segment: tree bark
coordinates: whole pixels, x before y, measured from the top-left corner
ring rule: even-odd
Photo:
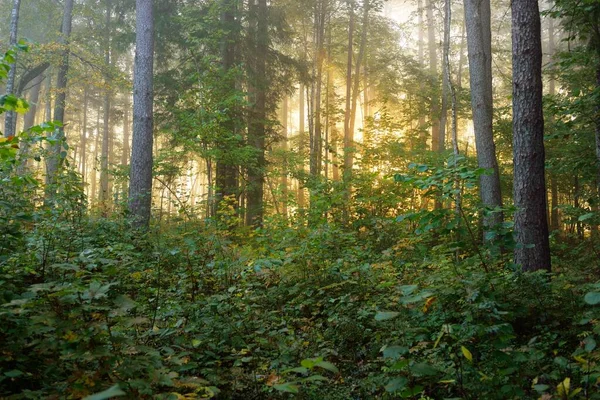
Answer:
[[[61,34],[61,43],[64,47],[60,66],[58,72],[56,88],[57,96],[56,94],[54,113],[54,120],[64,125],[64,121],[68,72],[69,68],[69,41],[72,25],[72,15],[74,0],[66,0],[65,2]],[[50,153],[47,158],[46,181],[47,185],[45,198],[46,202],[52,197],[55,192],[55,187],[58,171],[64,159],[65,155],[62,151],[63,146],[62,142],[65,138],[63,126],[56,131],[56,143],[51,146]]]
[[[87,141],[87,136],[88,114],[88,91],[87,86],[84,90],[83,116],[83,122],[82,124],[80,145],[81,147],[80,168],[82,179],[84,186],[86,182],[86,173]]]
[[[225,33],[221,40],[221,53],[223,74],[227,80],[227,89],[228,93],[224,93],[224,97],[231,97],[236,90],[236,81],[229,75],[235,64],[236,28],[236,17],[235,19],[236,5],[235,0],[223,0],[222,5],[221,22]],[[234,150],[231,147],[232,140],[225,140],[223,145],[221,145],[221,153],[216,165],[216,184],[217,188],[216,205],[218,210],[218,203],[227,198],[236,200],[235,204],[237,207],[238,191],[238,173],[237,166],[233,161],[232,157],[227,154]],[[228,139],[236,135],[235,112],[230,107],[227,111],[226,121],[222,123],[224,134]]]
[[[20,0],[13,0],[13,5],[11,14],[10,35],[9,43],[10,47],[14,47],[17,43],[18,26],[20,6]],[[10,137],[15,135],[16,119],[16,113],[10,110],[5,113],[5,131],[4,133],[5,137]],[[6,95],[14,95],[14,88],[16,72],[16,61],[10,65],[10,71],[9,69],[6,85]]]
[[[464,3],[467,37],[473,121],[478,162],[478,166],[491,172],[480,176],[479,183],[480,198],[484,206],[490,210],[485,212],[483,221],[484,227],[484,238],[492,239],[485,233],[504,220],[502,212],[490,211],[502,206],[502,201],[499,171],[493,134],[493,98],[492,75],[491,30],[490,0],[465,0]]]
[[[154,27],[153,0],[136,0],[136,44],[134,68],[134,94],[132,151],[130,175],[129,204],[129,210],[132,217],[132,223],[134,227],[145,229],[149,226],[152,199],[153,135],[153,91]]]
[[[545,270],[550,271],[551,265],[548,230],[546,189],[544,165],[545,161],[545,152],[543,139],[544,125],[542,106],[542,55],[540,14],[537,0],[512,1],[513,82],[513,150],[514,166],[515,232],[516,247],[514,253],[514,262],[525,271]]]
[[[102,148],[100,162],[100,196],[99,198],[102,216],[107,217],[109,205],[109,178],[108,174],[109,158],[110,134],[111,91],[110,86],[111,84],[108,72],[105,77],[105,84],[104,105],[103,110],[104,114],[103,119],[103,125]],[[112,0],[106,0],[105,31],[105,68],[111,68],[111,24]]]
[[[435,22],[433,14],[433,5],[431,0],[425,0],[427,20],[428,20],[428,39],[429,61],[429,68],[432,81],[435,87],[437,88],[439,84],[437,68],[437,55],[435,33]],[[439,104],[434,94],[431,99],[430,117],[432,122],[431,132],[432,140],[432,150],[437,152],[440,147],[440,120],[439,122],[440,110]]]
[[[266,74],[266,60],[269,47],[268,38],[267,0],[257,0],[256,11],[255,66],[252,77],[254,90],[254,103],[251,111],[252,115],[248,130],[248,141],[250,145],[254,149],[255,157],[254,163],[248,169],[247,205],[246,210],[246,225],[257,227],[262,226],[264,215],[264,199],[265,169],[266,165],[265,154],[266,119],[267,119],[266,102],[267,79]]]
[[[354,0],[349,0],[349,15],[348,38],[348,51],[346,78],[346,101],[345,108],[344,131],[344,175],[345,181],[349,181],[352,175],[353,161],[354,132],[351,129],[352,84],[353,56],[354,14]]]
[[[300,84],[299,87],[299,139],[298,152],[301,156],[303,160],[304,157],[305,139],[305,100],[304,85]],[[297,201],[299,209],[305,208],[306,204],[304,189],[300,181],[298,181],[297,196]]]

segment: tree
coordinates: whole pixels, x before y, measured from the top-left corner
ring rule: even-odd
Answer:
[[[108,174],[110,138],[111,129],[110,122],[111,101],[110,80],[109,72],[107,71],[105,80],[106,90],[104,96],[103,118],[104,126],[103,124],[102,146],[100,168],[100,194],[99,198],[102,214],[105,215],[108,211],[109,189],[109,178]],[[104,29],[105,31],[104,55],[106,68],[109,70],[112,62],[111,55],[111,24],[112,0],[106,0],[106,9]]]
[[[218,146],[220,151],[217,161],[216,170],[217,204],[224,199],[235,199],[237,206],[238,186],[238,170],[234,158],[228,156],[232,153],[231,148],[237,131],[235,109],[232,107],[226,107],[224,111],[225,119],[221,124],[223,129],[222,137]],[[236,17],[237,6],[235,0],[221,0],[221,21],[223,32],[220,45],[223,81],[224,87],[222,97],[226,99],[235,97],[237,80],[233,72],[236,60],[236,38],[238,38],[238,31]]]
[[[254,46],[255,50],[253,67],[251,71],[252,104],[251,115],[248,127],[248,141],[254,152],[254,162],[248,168],[248,185],[247,192],[246,225],[251,226],[262,226],[264,214],[264,199],[263,201],[266,162],[265,157],[266,124],[267,116],[267,90],[268,80],[266,76],[267,60],[267,53],[269,49],[268,16],[267,0],[257,0],[257,4],[250,2],[250,18],[256,21],[256,27],[254,37]]]
[[[10,33],[9,46],[14,47],[17,43],[18,24],[19,18],[20,0],[14,0],[11,15]],[[5,113],[5,131],[4,133],[5,137],[10,137],[15,135],[16,115],[14,111],[10,110]],[[13,95],[14,87],[16,72],[16,61],[11,64],[6,84],[6,95]]]
[[[542,55],[540,14],[537,0],[512,1],[513,84],[513,131],[514,199],[516,208],[514,229],[516,242],[513,261],[525,271],[551,270],[545,176],[544,122],[542,104]]]
[[[148,228],[151,210],[151,202],[153,155],[153,93],[154,27],[153,0],[136,0],[136,45],[134,67],[134,93],[133,132],[129,197],[129,208],[132,218],[133,226],[139,228]]]
[[[467,39],[471,94],[471,102],[478,163],[478,167],[491,171],[480,176],[479,183],[479,191],[482,203],[486,208],[494,209],[502,206],[502,200],[499,171],[493,134],[493,98],[492,75],[491,18],[490,0],[465,0],[464,5]],[[485,232],[502,222],[503,216],[501,212],[489,211],[484,216],[484,238],[488,237]]]
[[[66,0],[64,10],[61,33],[61,43],[63,47],[61,63],[59,67],[56,86],[57,95],[55,100],[54,117],[54,121],[64,124],[67,83],[69,67],[69,39],[71,34],[72,22],[72,16],[74,0]],[[60,127],[57,130],[55,137],[56,143],[51,146],[50,153],[47,160],[46,177],[47,188],[46,193],[46,201],[54,192],[54,188],[59,168],[65,155],[62,151],[64,136],[64,128]]]

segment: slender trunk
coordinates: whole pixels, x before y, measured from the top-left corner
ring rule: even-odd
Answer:
[[[304,87],[301,83],[299,86],[299,142],[298,151],[301,156],[301,159],[304,160],[305,142],[305,98]],[[304,189],[300,181],[298,181],[297,198],[298,208],[305,208],[306,205]],[[302,167],[304,168],[304,164]]]
[[[492,238],[485,233],[503,221],[503,212],[494,210],[502,207],[502,200],[499,171],[493,134],[493,99],[492,76],[491,29],[490,0],[465,0],[465,19],[466,23],[471,92],[471,101],[477,154],[478,166],[491,172],[480,176],[480,185],[479,190],[482,203],[487,209],[484,213],[484,238]]]
[[[10,35],[9,43],[10,47],[14,47],[17,43],[18,26],[20,6],[20,0],[13,0],[13,5],[11,14]],[[4,133],[5,137],[15,136],[16,117],[16,113],[10,110],[5,113],[5,131]],[[6,85],[6,95],[14,95],[14,88],[16,72],[16,61],[10,65],[10,71],[9,69]],[[15,58],[16,60],[16,53]]]
[[[551,190],[550,223],[550,231],[556,231],[560,229],[559,212],[558,205],[559,207],[558,198],[558,184],[556,174],[552,169],[549,174]],[[548,52],[551,58],[551,63],[553,63],[553,59],[556,51],[554,32],[554,18],[548,18]],[[556,87],[554,77],[550,76],[548,88],[549,95],[554,96],[556,95]],[[550,120],[553,125],[554,119],[551,114]]]
[[[451,117],[451,132],[454,161],[454,166],[457,167],[458,159],[460,154],[458,142],[457,121],[457,101],[455,88],[451,78],[450,51],[450,34],[452,18],[451,0],[445,0],[444,39],[444,60],[445,80],[450,97]],[[455,212],[457,216],[461,216],[462,198],[460,176],[455,176]]]
[[[450,43],[450,23],[449,25],[450,12],[448,9],[448,5],[447,0],[445,0],[445,8],[443,37],[442,60],[442,101],[440,114],[439,133],[439,138],[437,144],[437,148],[432,149],[440,153],[444,152],[445,148],[446,135],[448,111],[449,95],[450,84],[449,77],[449,63],[446,61],[449,59]]]
[[[87,135],[88,113],[88,90],[86,87],[84,90],[83,117],[83,121],[81,129],[81,138],[80,142],[81,150],[80,165],[80,169],[82,177],[82,181],[85,187],[86,179],[86,168],[87,146]]]
[[[152,196],[153,138],[153,72],[154,50],[154,25],[153,0],[136,0],[136,44],[134,68],[134,97],[133,120],[133,132],[129,196],[129,210],[132,216],[132,222],[134,226],[143,229],[148,227],[151,213]]]
[[[57,96],[56,94],[54,113],[54,120],[64,125],[64,121],[66,98],[68,72],[69,68],[69,40],[71,32],[72,22],[72,15],[74,0],[65,0],[63,19],[61,33],[61,43],[63,47],[62,57],[58,72],[56,88]],[[53,196],[56,190],[55,186],[57,181],[57,175],[67,151],[63,151],[64,130],[61,126],[55,133],[56,143],[51,146],[50,153],[47,159],[47,166],[46,175],[47,183],[45,201],[47,203],[49,199]]]
[[[288,97],[284,96],[283,100],[281,113],[282,137],[282,148],[284,151],[284,157],[286,157],[287,159],[288,143]],[[280,183],[282,196],[282,214],[287,217],[288,213],[288,186],[287,163],[283,163],[283,166]]]
[[[349,182],[351,177],[353,165],[353,158],[354,134],[351,128],[351,116],[352,94],[352,80],[353,58],[354,13],[354,4],[353,0],[349,0],[349,15],[348,38],[348,52],[346,78],[346,101],[344,127],[344,177],[345,181]]]
[[[317,176],[321,173],[322,155],[322,137],[321,106],[322,83],[324,52],[325,20],[326,18],[326,0],[318,0],[315,5],[315,11],[314,15],[315,21],[315,45],[314,68],[316,74],[316,78],[313,87],[314,97],[312,106],[314,110],[313,118],[314,118],[313,129],[310,136],[310,172],[311,176]]]
[[[433,7],[432,0],[425,0],[426,10],[428,25],[428,39],[429,61],[429,67],[431,79],[435,88],[439,87],[437,72],[437,49],[435,35],[435,22],[433,14]],[[437,151],[440,147],[440,120],[439,122],[440,113],[439,104],[434,90],[431,100],[430,116],[432,123],[431,131],[432,141],[432,150]]]
[[[550,270],[551,264],[548,232],[547,207],[545,176],[544,124],[542,106],[542,59],[540,14],[537,0],[512,1],[513,82],[513,136],[515,220],[514,228],[516,244],[513,261],[525,271]]]
[[[28,101],[30,105],[29,109],[25,115],[24,120],[24,131],[26,131],[30,128],[35,125],[35,120],[41,87],[44,80],[44,75],[39,75],[33,80]],[[27,173],[27,167],[29,148],[29,142],[26,140],[21,142],[19,152],[19,157],[20,159],[17,172],[20,175]]]
[[[109,178],[108,174],[109,156],[110,126],[111,97],[110,88],[110,80],[107,73],[105,80],[106,91],[104,95],[104,105],[103,109],[104,115],[103,119],[104,121],[102,141],[102,146],[100,172],[100,202],[102,215],[107,217],[109,205]],[[111,24],[112,0],[106,0],[105,33],[105,67],[110,69],[111,63]]]
[[[424,38],[425,34],[423,12],[423,0],[417,0],[418,24],[418,63],[420,68],[424,69],[425,62],[424,53]],[[419,132],[419,140],[418,147],[426,148],[427,134],[426,128],[425,115],[423,112],[419,112],[418,128]],[[421,81],[419,86],[422,93],[425,91],[425,82]]]
[[[91,179],[91,204],[97,200],[97,179],[98,159],[100,143],[100,112],[101,104],[98,100],[98,107],[96,113],[96,125],[95,134],[96,134],[94,147],[93,158],[93,166],[90,177]]]
[[[355,125],[357,110],[357,105],[360,89],[361,68],[365,59],[365,55],[367,42],[368,28],[370,4],[370,0],[364,0],[363,8],[363,16],[361,38],[354,74],[353,88],[352,93],[352,100],[350,120],[350,125],[349,129],[354,137]]]
[[[466,25],[466,20],[461,25],[461,37],[459,53],[459,62],[456,81],[456,87],[462,90],[463,67],[465,63],[465,53],[466,37],[465,33]]]
[[[131,122],[130,117],[131,101],[129,92],[124,95],[123,112],[123,145],[121,157],[121,166],[124,170],[128,165],[131,151],[130,147],[131,137]],[[128,184],[125,179],[122,184],[121,191],[124,197],[127,195],[128,189]],[[129,71],[129,64],[126,69]]]

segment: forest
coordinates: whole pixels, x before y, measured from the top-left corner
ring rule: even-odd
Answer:
[[[600,1],[589,0],[0,0],[0,399],[325,399],[475,399],[600,399],[600,161]]]

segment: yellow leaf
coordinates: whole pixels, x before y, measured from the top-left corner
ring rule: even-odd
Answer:
[[[436,298],[437,297],[430,297],[426,300],[425,304],[422,309],[423,313],[427,313],[429,310],[432,304],[435,302]]]
[[[472,354],[466,347],[462,346],[461,345],[461,349],[462,353],[466,359],[470,362],[474,361],[473,360],[473,358]]]
[[[565,378],[557,387],[557,392],[560,397],[563,398],[567,399],[569,395],[570,389],[570,378]]]

